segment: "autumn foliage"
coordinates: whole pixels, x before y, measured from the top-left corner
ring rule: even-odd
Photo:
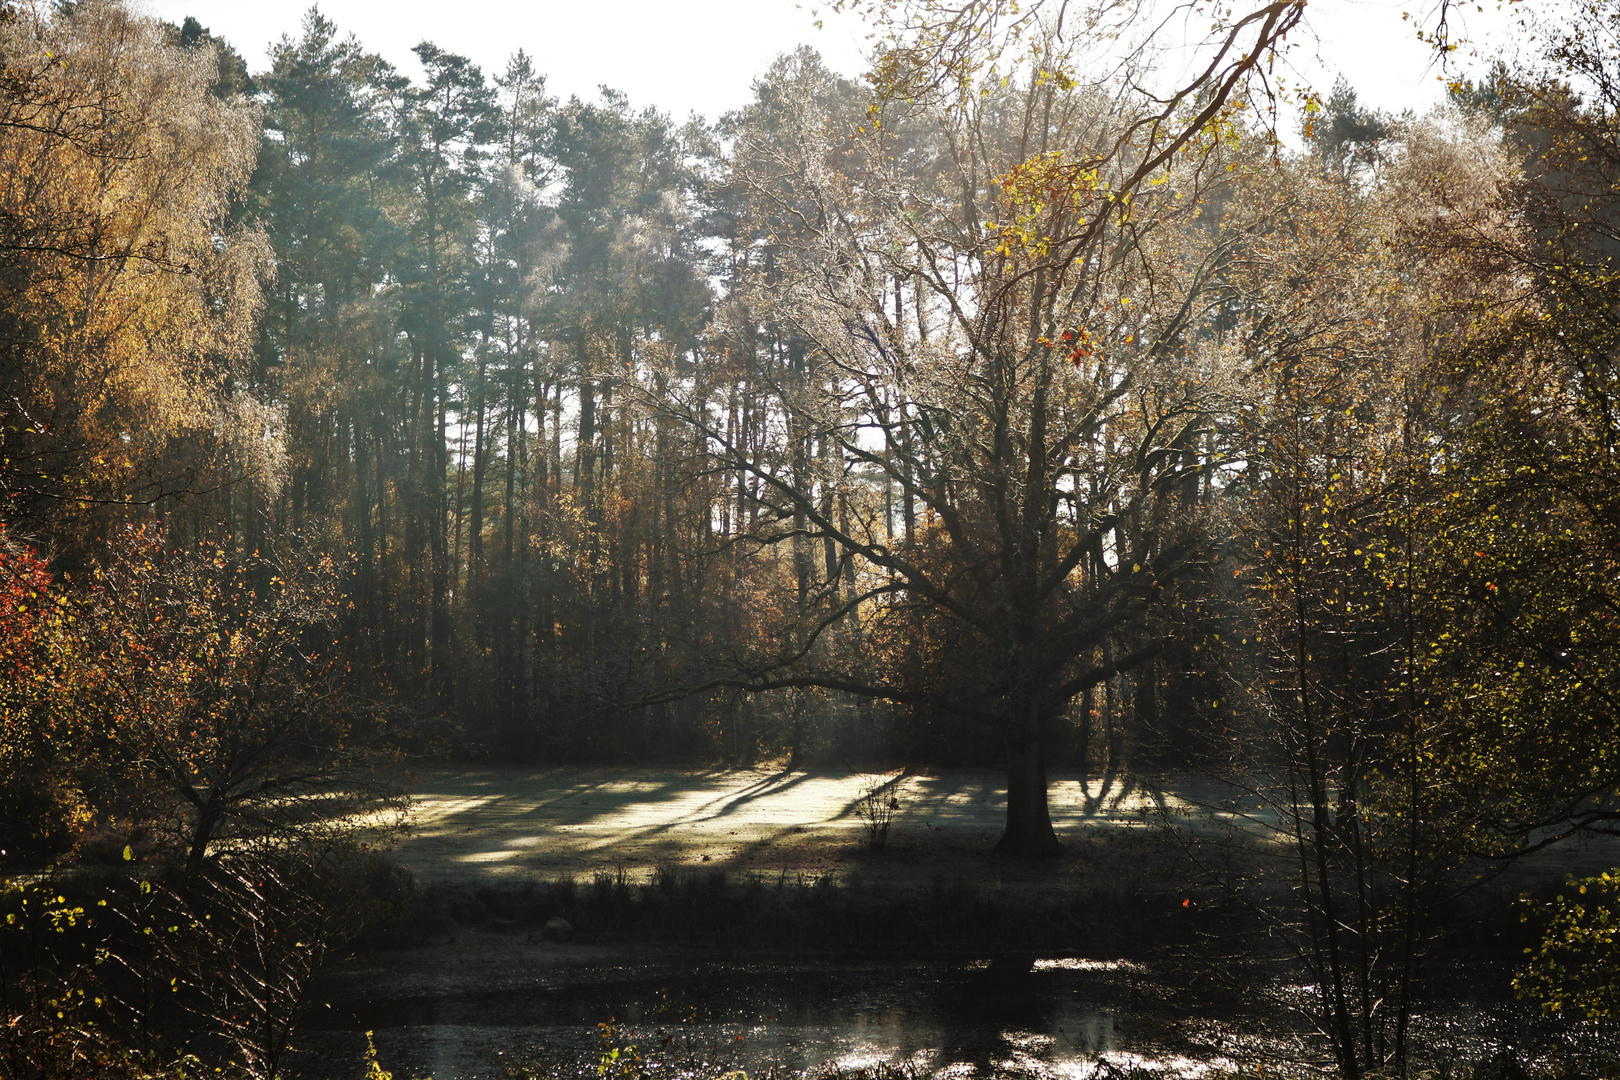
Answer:
[[[9,513],[40,522],[77,517],[94,504],[149,502],[193,487],[219,484],[230,472],[263,471],[272,409],[241,390],[242,363],[249,355],[268,252],[261,234],[229,222],[230,207],[248,180],[259,135],[252,107],[208,93],[218,71],[211,51],[170,47],[156,24],[112,3],[90,3],[65,19],[7,6],[0,24],[0,52],[5,62],[0,103],[0,421],[4,434],[0,487]]]
[[[529,763],[588,759],[835,763],[902,757],[1006,768],[1006,854],[1057,858],[1065,850],[1046,807],[1049,769],[1197,769],[1271,824],[1253,864],[1287,851],[1287,901],[1255,906],[1269,941],[1289,944],[1339,1072],[1350,1078],[1408,1069],[1423,959],[1449,931],[1445,907],[1501,865],[1620,827],[1620,429],[1614,56],[1593,48],[1620,24],[1602,4],[1545,38],[1544,64],[1453,87],[1453,103],[1422,119],[1367,111],[1347,85],[1306,99],[1301,149],[1277,141],[1269,62],[1304,9],[1286,0],[1216,18],[1187,86],[1156,89],[1147,45],[1098,63],[1137,30],[1135,5],[1101,6],[1083,28],[1066,5],[860,0],[887,42],[864,83],[840,77],[806,49],[772,63],[743,107],[712,126],[636,109],[620,94],[558,102],[521,51],[498,76],[426,42],[413,81],[312,9],[258,74],[193,21],[169,28],[115,0],[37,6],[0,3],[0,865],[98,864],[147,873],[122,914],[189,930],[130,961],[143,979],[163,968],[254,1075],[275,1074],[291,1037],[286,1005],[349,922],[306,905],[403,819],[393,767],[406,750]],[[1613,1015],[1613,881],[1543,910],[1550,933],[1520,985],[1555,1011]],[[282,926],[309,936],[267,962]],[[1235,904],[1254,895],[1223,868]]]
[[[88,818],[83,795],[72,774],[71,763],[83,745],[82,732],[51,705],[62,691],[62,642],[71,629],[72,612],[43,561],[32,549],[0,530],[0,725],[0,846],[12,857],[65,850]]]

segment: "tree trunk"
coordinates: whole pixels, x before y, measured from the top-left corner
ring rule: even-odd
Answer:
[[[470,500],[470,519],[468,531],[468,556],[466,572],[469,581],[476,581],[481,577],[483,566],[484,488],[486,465],[486,450],[485,427],[487,407],[485,388],[486,360],[481,353],[478,370],[475,418],[472,490]]]
[[[1083,778],[1088,777],[1090,746],[1090,737],[1092,728],[1094,703],[1094,687],[1089,686],[1081,693],[1078,724],[1078,743],[1076,751],[1077,762]]]
[[[193,873],[200,871],[203,867],[208,846],[223,816],[223,809],[219,803],[217,796],[211,794],[209,798],[198,806],[198,818],[193,826],[187,861],[187,871]]]
[[[442,362],[435,365],[435,390],[437,401],[435,422],[437,434],[434,447],[428,458],[435,472],[429,491],[433,494],[433,512],[430,526],[431,564],[431,667],[435,696],[442,706],[452,706],[454,694],[452,643],[452,623],[450,613],[450,555],[448,545],[449,505],[446,475],[448,471],[447,426],[447,375]]]
[[[1024,858],[1053,858],[1062,854],[1063,848],[1056,836],[1049,813],[1043,722],[1033,705],[1020,704],[1006,732],[1005,756],[1007,769],[1007,813],[1005,830],[995,849],[998,853]]]

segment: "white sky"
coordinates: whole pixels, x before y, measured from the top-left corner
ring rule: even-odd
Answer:
[[[801,7],[788,0],[418,0],[326,0],[319,6],[327,17],[408,73],[418,72],[409,49],[423,39],[470,57],[489,74],[499,73],[511,52],[521,47],[533,57],[554,95],[592,97],[601,83],[626,92],[635,108],[653,105],[681,120],[693,110],[711,119],[748,101],[752,81],[776,55],[805,42],[819,49],[833,69],[858,73],[867,31],[854,19],[823,14],[825,29],[814,27],[810,0]],[[1297,33],[1290,44],[1291,83],[1303,78],[1325,93],[1339,72],[1345,74],[1366,104],[1396,112],[1409,107],[1422,111],[1443,96],[1427,48],[1415,39],[1414,23],[1402,21],[1403,10],[1425,19],[1437,0],[1312,0],[1308,31]],[[284,34],[297,35],[306,4],[300,0],[145,0],[149,11],[177,23],[189,14],[237,47],[255,72],[267,67],[267,45]],[[1480,13],[1469,10],[1468,30],[1509,50],[1517,44],[1494,0]],[[1466,73],[1468,57],[1457,59]]]

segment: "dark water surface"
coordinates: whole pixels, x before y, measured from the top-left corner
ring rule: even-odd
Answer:
[[[325,990],[328,1001],[307,1044],[314,1058],[304,1076],[359,1077],[366,1029],[374,1031],[380,1062],[399,1079],[495,1080],[512,1061],[573,1063],[581,1075],[594,1076],[605,1048],[632,1046],[675,1073],[683,1063],[714,1062],[754,1074],[768,1064],[802,1071],[828,1064],[906,1063],[920,1076],[1083,1078],[1098,1072],[1098,1063],[1143,1066],[1185,1078],[1262,1063],[1267,1072],[1295,1073],[1323,1052],[1300,1020],[1278,1004],[1260,1005],[1209,972],[1168,975],[1154,963],[1117,959],[1023,954],[974,959],[754,958],[651,950],[588,962],[536,962],[516,945],[512,950],[454,970],[411,969],[407,978],[390,976],[386,967],[341,972]],[[1443,1043],[1469,1058],[1528,1036],[1528,1017],[1477,974],[1436,990],[1439,1007],[1415,1020],[1416,1036],[1429,1051]],[[604,1040],[599,1024],[615,1022],[611,1040]]]

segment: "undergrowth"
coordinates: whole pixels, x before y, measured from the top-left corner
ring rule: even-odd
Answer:
[[[939,878],[922,888],[872,884],[855,876],[737,873],[719,869],[663,866],[646,883],[631,882],[623,872],[598,874],[586,882],[571,877],[471,886],[419,882],[403,869],[393,868],[373,877],[374,908],[379,916],[361,942],[362,947],[407,947],[452,937],[461,929],[559,937],[547,924],[559,918],[568,924],[567,936],[576,941],[630,941],[653,944],[758,947],[944,949],[1121,947],[1179,937],[1196,916],[1177,895],[1147,893],[1135,882],[1099,881],[1094,886],[1041,896],[1013,892],[959,878]]]

